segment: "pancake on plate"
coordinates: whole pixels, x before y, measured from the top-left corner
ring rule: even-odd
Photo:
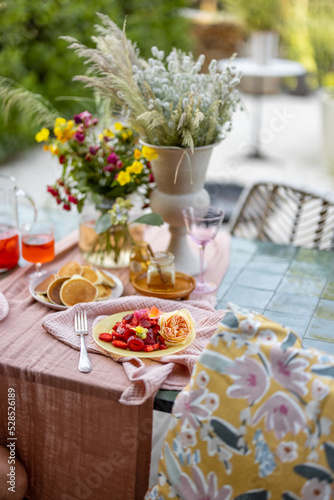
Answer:
[[[112,293],[112,289],[109,286],[101,284],[97,284],[96,287],[98,292],[97,294],[96,301],[106,300],[106,299],[111,297]]]
[[[81,276],[86,279],[87,279],[93,283],[94,284],[98,283],[99,277],[97,273],[92,267],[85,265],[82,266],[83,271]]]
[[[36,294],[47,294],[47,290],[49,285],[57,278],[57,274],[54,273],[52,274],[44,279],[44,280],[37,285],[34,290]]]
[[[80,276],[76,275],[64,283],[60,291],[60,298],[63,304],[70,307],[78,303],[85,302],[92,302],[96,300],[97,294],[97,289],[95,285],[88,280]]]
[[[59,277],[71,276],[76,275],[74,274],[81,275],[83,271],[82,267],[78,262],[74,261],[70,261],[62,266],[60,270],[58,272]]]
[[[59,278],[58,278],[52,282],[50,284],[47,291],[47,296],[51,303],[57,304],[60,305],[64,305],[60,297],[60,291],[63,284],[71,278],[67,277],[61,277]]]

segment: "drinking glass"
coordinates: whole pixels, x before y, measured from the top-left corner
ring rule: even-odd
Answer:
[[[46,271],[41,269],[43,264],[51,261],[55,258],[54,241],[54,224],[49,221],[38,221],[36,222],[23,224],[20,229],[21,230],[22,248],[22,257],[26,260],[35,264],[35,271],[29,275],[29,279],[33,279],[46,273]]]
[[[198,245],[200,253],[200,272],[199,277],[196,282],[196,286],[193,292],[203,294],[212,292],[217,289],[217,284],[205,280],[203,275],[204,273],[204,254],[206,245],[216,237],[220,224],[224,216],[224,211],[215,207],[210,207],[206,209],[191,207],[186,207],[182,212],[188,234],[194,242]]]

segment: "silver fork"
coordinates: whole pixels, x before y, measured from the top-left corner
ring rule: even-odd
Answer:
[[[84,336],[88,334],[87,319],[86,311],[75,312],[75,331],[77,335],[80,335],[81,341],[80,357],[78,367],[79,371],[87,373],[92,370],[92,366],[89,359],[86,347],[85,342]]]

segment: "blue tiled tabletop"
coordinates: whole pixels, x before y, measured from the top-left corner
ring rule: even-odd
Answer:
[[[226,308],[228,302],[233,302],[244,307],[260,313],[269,318],[291,328],[302,338],[304,346],[317,348],[334,354],[334,252],[330,252],[279,245],[273,243],[232,238],[231,245],[231,255],[229,268],[217,292],[218,303],[216,308]]]
[[[273,243],[232,237],[231,244],[230,264],[217,292],[217,309],[225,309],[230,302],[259,313],[295,331],[301,337],[304,347],[313,347],[334,355],[334,252],[330,252],[279,245]],[[165,407],[170,408],[177,394],[177,391],[158,391],[159,402],[164,401]]]

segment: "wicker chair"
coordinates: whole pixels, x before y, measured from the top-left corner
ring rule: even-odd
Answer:
[[[290,244],[295,246],[328,250],[334,250],[334,197],[330,194],[312,192],[297,188],[287,184],[268,182],[259,182],[244,191],[239,200],[236,210],[231,219],[230,226],[230,231],[232,235],[240,237],[264,240],[280,244]]]

